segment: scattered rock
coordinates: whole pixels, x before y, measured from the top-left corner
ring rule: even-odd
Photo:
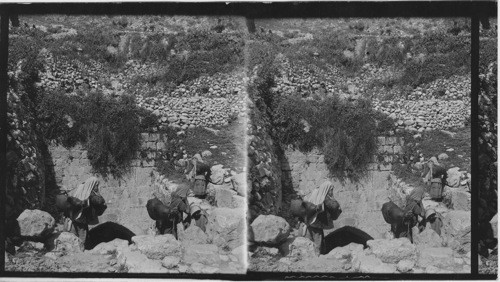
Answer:
[[[83,243],[77,236],[72,233],[68,232],[64,232],[57,234],[53,239],[53,245],[54,247],[52,251],[55,252],[59,252],[64,254],[73,253],[79,253],[83,251]]]
[[[441,160],[445,160],[449,158],[449,157],[446,153],[442,153],[438,155],[438,159]]]
[[[168,269],[170,269],[178,267],[180,262],[181,261],[179,257],[170,256],[166,256],[162,261],[162,266]]]
[[[202,152],[202,157],[208,157],[212,156],[212,153],[208,150],[206,150]]]
[[[398,271],[404,273],[409,272],[414,269],[415,263],[415,262],[411,260],[402,260],[396,264],[398,265],[396,266]]]

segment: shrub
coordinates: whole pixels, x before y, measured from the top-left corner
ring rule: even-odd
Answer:
[[[39,80],[39,71],[43,69],[43,63],[38,56],[42,46],[40,42],[41,38],[37,36],[32,37],[25,37],[13,38],[9,43],[9,48],[8,67],[9,71],[15,71],[19,69],[22,71],[16,82],[17,85],[22,85],[26,88],[25,90],[30,98],[34,98],[32,94],[36,92],[33,84]]]
[[[67,147],[73,147],[77,142],[81,142],[88,151],[88,157],[92,166],[95,171],[104,175],[110,174],[118,176],[127,171],[128,166],[140,147],[140,133],[147,127],[155,126],[155,119],[150,113],[138,108],[133,97],[123,96],[117,99],[105,96],[99,92],[92,92],[87,95],[68,96],[61,92],[54,92],[45,94],[40,103],[38,115],[42,124],[44,138],[48,140],[53,140]]]
[[[281,97],[276,101],[272,111],[272,119],[274,130],[273,134],[276,140],[283,146],[293,146],[302,151],[308,151],[316,147],[323,151],[325,162],[331,175],[343,179],[347,178],[356,181],[363,177],[367,171],[367,166],[376,151],[376,136],[382,132],[393,129],[394,122],[373,111],[370,104],[366,99],[355,102],[348,102],[335,97],[318,100],[304,100],[295,95],[290,97]]]

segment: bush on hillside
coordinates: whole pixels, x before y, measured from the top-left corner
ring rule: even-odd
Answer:
[[[315,147],[320,148],[325,156],[325,161],[331,175],[343,179],[348,178],[355,181],[363,177],[367,171],[367,166],[376,151],[376,137],[393,129],[394,122],[373,110],[368,100],[360,100],[353,102],[341,100],[337,97],[328,98],[321,100],[304,100],[297,96],[281,97],[274,103],[272,119],[275,139],[283,146],[290,146],[295,147],[302,151],[309,151]]]
[[[19,76],[16,80],[11,81],[11,87],[17,91],[22,90],[28,95],[23,96],[32,100],[36,97],[37,89],[35,89],[35,82],[38,82],[39,78],[39,73],[43,68],[43,63],[39,57],[39,54],[41,49],[40,38],[36,36],[32,37],[25,37],[15,38],[10,41],[9,44],[8,71],[20,71]],[[19,87],[24,89],[16,89]]]
[[[133,97],[122,96],[117,99],[106,96],[99,92],[92,92],[85,95],[68,96],[62,92],[52,92],[43,96],[39,104],[39,119],[41,123],[43,135],[47,140],[53,140],[67,147],[71,147],[80,142],[88,152],[88,157],[92,166],[95,171],[104,175],[109,173],[118,176],[127,171],[130,162],[135,156],[140,147],[140,134],[145,128],[153,125],[156,119],[143,109],[138,108]]]
[[[273,48],[272,44],[256,42],[251,42],[248,51],[249,53],[247,62],[246,62],[248,74],[247,75],[251,77],[255,74],[255,80],[249,85],[248,90],[249,95],[262,112],[267,112],[273,103],[275,94],[270,90],[275,84],[275,77],[279,74],[276,62],[277,50]]]

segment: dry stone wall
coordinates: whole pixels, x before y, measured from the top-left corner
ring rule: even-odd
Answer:
[[[277,214],[280,212],[282,203],[282,187],[280,163],[277,148],[266,129],[269,128],[269,123],[263,114],[256,108],[251,105],[252,109],[251,114],[252,123],[248,125],[248,144],[248,162],[247,164],[249,173],[248,184],[249,190],[248,197],[250,222],[260,214]]]
[[[403,153],[402,148],[404,142],[401,138],[393,137],[378,137],[378,154],[369,165],[369,172],[366,178],[358,183],[347,181],[343,183],[336,179],[331,179],[326,165],[324,161],[324,156],[317,149],[307,153],[303,153],[297,150],[286,150],[282,160],[283,184],[293,188],[293,192],[301,196],[306,195],[327,180],[333,181],[334,186],[334,197],[340,204],[343,211],[341,215],[335,223],[335,229],[347,225],[360,228],[375,238],[382,238],[389,228],[381,215],[382,204],[393,198],[399,199],[399,195],[395,195],[391,175],[392,163],[398,155]]]
[[[101,194],[106,200],[108,207],[104,214],[99,218],[100,222],[113,221],[125,226],[137,234],[147,234],[152,222],[148,215],[145,207],[147,200],[151,198],[156,189],[155,184],[158,177],[155,167],[154,159],[157,153],[165,149],[168,143],[160,134],[146,133],[143,137],[142,149],[148,149],[147,157],[141,159],[138,151],[138,158],[132,161],[131,170],[120,179],[113,178],[112,176],[104,177],[100,175],[96,175],[100,182],[99,190]],[[56,181],[57,185],[63,189],[71,190],[75,188],[89,177],[93,175],[91,166],[86,151],[79,144],[71,149],[67,149],[61,146],[51,146],[50,150],[53,161]]]

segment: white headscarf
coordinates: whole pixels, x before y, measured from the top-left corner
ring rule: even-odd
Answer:
[[[325,182],[321,184],[318,188],[315,189],[309,194],[304,197],[304,200],[313,204],[318,205],[323,203],[326,197],[326,196],[330,189],[333,189],[333,184],[329,181],[325,181]]]
[[[97,178],[95,177],[90,177],[83,183],[78,186],[78,188],[72,191],[74,193],[70,193],[70,195],[82,201],[88,199],[92,191],[98,186],[99,182]]]
[[[312,203],[316,205],[322,205],[322,209],[324,210],[324,202],[327,195],[330,190],[333,189],[333,185],[330,181],[326,181],[323,183],[309,194],[304,197],[304,201],[306,201]],[[315,214],[311,219],[310,224],[313,224],[316,220],[317,214]]]
[[[96,187],[98,187],[99,183],[98,179],[95,177],[89,177],[85,182],[81,184],[74,190],[70,192],[70,196],[72,196],[80,200],[84,201],[88,199],[92,192]],[[82,215],[82,210],[80,210],[78,214],[75,218],[75,219],[79,219]]]

